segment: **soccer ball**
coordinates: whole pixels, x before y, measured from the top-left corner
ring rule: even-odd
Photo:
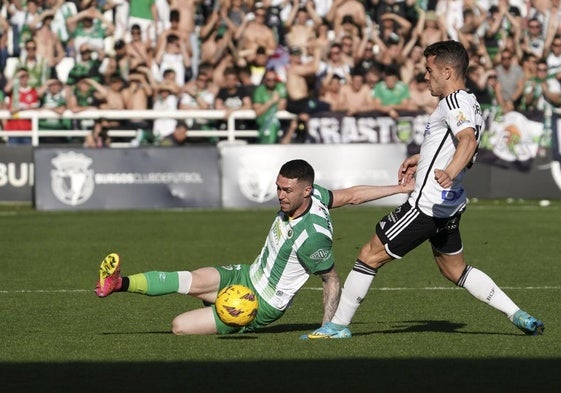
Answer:
[[[218,294],[215,304],[217,313],[221,321],[230,326],[241,327],[250,323],[256,316],[258,308],[258,301],[254,292],[249,288],[242,285],[229,285],[221,290]]]

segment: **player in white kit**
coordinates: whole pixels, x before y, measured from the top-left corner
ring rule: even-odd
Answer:
[[[543,322],[522,311],[485,273],[466,263],[459,229],[460,219],[466,205],[466,194],[462,185],[462,179],[475,159],[479,142],[484,125],[479,104],[474,95],[466,92],[464,79],[468,64],[468,55],[464,47],[456,41],[441,41],[428,46],[424,52],[427,62],[425,78],[428,82],[431,94],[440,98],[439,104],[428,120],[420,153],[405,159],[399,170],[398,177],[400,181],[409,181],[414,175],[416,184],[414,190],[406,202],[378,222],[375,236],[363,246],[354,265],[345,282],[339,305],[332,320],[303,338],[348,338],[352,336],[348,326],[360,304],[365,297],[378,269],[394,259],[400,259],[407,253],[428,240],[431,244],[435,260],[441,272],[448,280],[465,289],[475,297],[504,313],[524,333],[531,335],[542,334],[544,327]]]

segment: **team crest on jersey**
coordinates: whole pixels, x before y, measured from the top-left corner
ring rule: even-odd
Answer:
[[[430,124],[428,121],[427,124],[426,123],[425,128],[423,136],[426,137],[429,135],[430,135]]]
[[[322,261],[326,260],[330,257],[331,253],[331,250],[329,249],[320,249],[311,254],[310,259],[315,260]]]
[[[271,231],[271,232],[274,236],[275,240],[275,242],[278,242],[282,237],[282,233],[281,224],[280,220],[276,220],[274,226]]]

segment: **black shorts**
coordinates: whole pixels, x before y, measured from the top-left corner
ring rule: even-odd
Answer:
[[[463,211],[452,217],[446,218],[437,218],[428,216],[406,202],[379,221],[376,227],[376,233],[384,245],[387,253],[391,256],[398,259],[402,258],[407,253],[422,244],[425,240],[429,240],[432,246],[438,251],[445,254],[456,254],[461,252],[463,248],[459,228],[461,215]]]

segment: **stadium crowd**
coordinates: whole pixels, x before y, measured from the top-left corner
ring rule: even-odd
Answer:
[[[306,122],[313,113],[328,111],[354,115],[365,112],[376,112],[397,119],[402,112],[431,112],[437,102],[427,91],[423,50],[428,44],[445,39],[459,40],[471,55],[466,85],[477,97],[483,108],[493,108],[498,114],[515,110],[551,112],[561,103],[561,8],[557,0],[176,0],[2,0],[0,11],[0,108],[15,113],[22,110],[49,109],[58,113],[100,109],[170,111],[169,117],[150,121],[144,119],[102,120],[41,119],[40,130],[91,129],[83,144],[89,147],[109,146],[108,129],[139,129],[137,142],[141,144],[182,145],[190,129],[218,129],[225,127],[225,121],[210,121],[199,118],[187,119],[186,124],[173,118],[176,109],[222,109],[227,114],[239,109],[254,109],[256,122],[242,121],[236,126],[259,129],[255,143],[291,143],[306,142]],[[2,120],[2,130],[31,130],[31,120],[14,118]],[[283,109],[297,116],[293,121],[281,122],[275,114]],[[8,144],[31,143],[29,138],[9,137]],[[71,138],[54,138],[59,143]]]

